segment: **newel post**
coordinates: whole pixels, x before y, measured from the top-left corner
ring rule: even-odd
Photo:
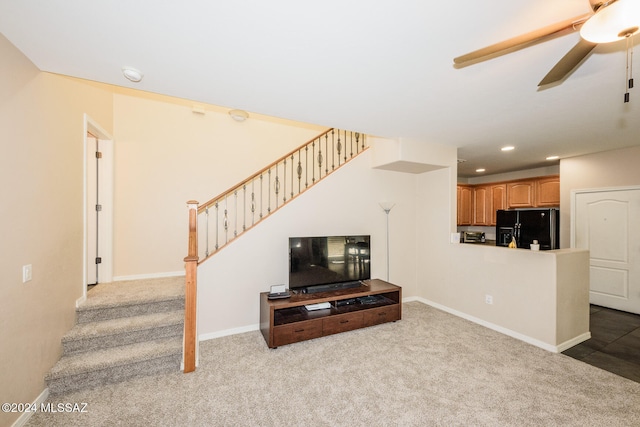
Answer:
[[[197,288],[198,245],[197,238],[197,219],[198,201],[190,201],[187,203],[189,211],[189,226],[188,249],[188,256],[184,258],[185,264],[185,308],[184,331],[184,373],[195,371],[196,363],[197,323],[197,314],[196,316],[197,300],[196,294]]]

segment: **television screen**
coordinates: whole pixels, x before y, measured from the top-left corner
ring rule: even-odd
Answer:
[[[352,284],[359,285],[359,281],[371,279],[370,266],[370,236],[366,235],[353,236],[305,237],[289,237],[289,289],[311,288],[320,285],[338,285],[343,284],[347,287]]]

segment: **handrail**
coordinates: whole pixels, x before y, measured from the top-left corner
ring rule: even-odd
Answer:
[[[184,258],[185,268],[184,373],[195,371],[196,362],[197,328],[196,315],[197,267],[221,249],[264,219],[367,149],[365,136],[358,133],[331,128],[293,150],[241,182],[203,204],[199,206],[197,201],[188,201],[189,216],[188,256]],[[229,230],[234,234],[229,239]]]
[[[262,169],[252,175],[248,178],[235,185],[206,202],[199,207],[198,212],[199,214],[207,208],[214,204],[214,202],[226,194],[231,192],[235,189],[240,187],[245,184],[249,182],[256,177],[270,169],[280,162],[287,158],[298,151],[301,148],[299,147],[286,154]],[[302,148],[303,147],[329,133],[334,129],[331,128],[303,144],[302,143]]]
[[[345,131],[332,128],[320,134],[234,186],[198,207],[199,235],[199,254],[201,263],[243,233],[282,206],[305,191],[318,181],[326,176],[367,148],[365,136],[355,132]]]

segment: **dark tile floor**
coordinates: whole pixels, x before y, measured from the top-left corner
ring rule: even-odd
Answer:
[[[640,383],[640,315],[620,311],[598,306],[590,305],[590,324],[591,338],[563,352],[563,354]]]

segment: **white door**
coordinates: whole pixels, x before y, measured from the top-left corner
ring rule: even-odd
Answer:
[[[113,254],[113,176],[114,156],[113,141],[109,135],[86,116],[85,156],[85,258],[85,285],[108,282],[112,280]]]
[[[640,314],[640,189],[628,189],[575,192],[575,212],[574,247],[588,249],[590,253],[590,302],[597,305]]]
[[[87,145],[86,156],[87,174],[86,179],[87,191],[86,198],[87,202],[86,207],[87,246],[86,267],[86,281],[88,285],[93,285],[99,282],[98,272],[100,264],[95,261],[99,259],[99,235],[98,230],[100,215],[100,211],[96,208],[99,206],[99,181],[98,177],[99,169],[99,162],[96,155],[99,149],[97,136],[87,133],[86,138]]]

